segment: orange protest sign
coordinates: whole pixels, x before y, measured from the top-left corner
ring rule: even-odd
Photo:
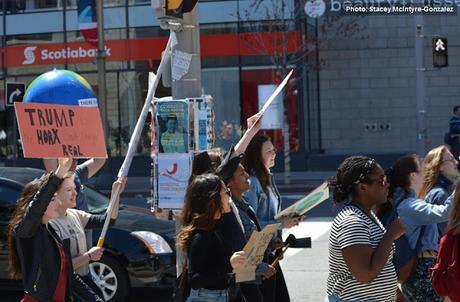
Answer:
[[[21,103],[15,102],[15,108],[23,149],[24,157],[35,158],[54,158],[58,157],[87,158],[91,157],[102,158],[107,158],[104,134],[98,107],[84,107],[52,104],[30,103]]]

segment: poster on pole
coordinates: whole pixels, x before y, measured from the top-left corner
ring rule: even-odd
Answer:
[[[325,182],[306,196],[296,202],[287,208],[275,215],[275,219],[279,220],[285,217],[300,216],[304,214],[312,209],[329,198],[329,193],[328,184],[329,183]]]
[[[283,125],[283,112],[284,108],[283,99],[283,93],[279,93],[273,100],[272,104],[266,108],[264,115],[263,113],[261,129],[282,129]],[[265,85],[258,85],[258,100],[259,110],[260,112],[269,98],[275,91],[278,85],[271,84],[267,84]]]
[[[194,127],[195,147],[195,151],[203,151],[212,148],[214,141],[214,114],[212,106],[212,99],[209,95],[201,98],[193,99],[194,116],[193,127]]]
[[[87,107],[38,103],[24,103],[16,102],[14,104],[25,158],[56,158],[60,157],[81,158],[107,158],[107,152],[102,124],[98,107]]]
[[[156,114],[159,127],[159,153],[189,153],[189,106],[187,102],[183,100],[159,101],[156,104]]]
[[[158,154],[158,199],[159,201],[158,208],[175,209],[179,209],[183,207],[185,193],[191,171],[191,156],[187,153],[183,154],[163,153]]]
[[[236,282],[238,283],[240,282],[251,281],[256,279],[255,271],[257,266],[261,263],[264,257],[265,250],[267,249],[269,243],[279,228],[281,224],[269,224],[263,229],[259,232],[255,231],[251,234],[251,236],[249,240],[243,249],[246,255],[246,260],[242,266],[235,270],[234,270]]]

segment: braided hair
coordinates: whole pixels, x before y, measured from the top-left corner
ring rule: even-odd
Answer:
[[[335,203],[340,203],[346,200],[351,196],[353,197],[356,192],[356,186],[360,183],[369,183],[370,179],[369,177],[379,165],[374,159],[363,156],[352,156],[347,158],[342,162],[337,170],[337,175],[329,180],[329,186],[332,190],[333,199]]]

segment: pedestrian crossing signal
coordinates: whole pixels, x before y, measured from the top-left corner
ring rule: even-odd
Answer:
[[[448,57],[447,42],[447,38],[440,37],[436,37],[432,39],[432,46],[433,66],[436,68],[440,68],[447,67],[448,65]]]

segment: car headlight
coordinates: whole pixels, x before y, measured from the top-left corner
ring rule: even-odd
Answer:
[[[172,253],[173,251],[169,245],[162,236],[159,235],[155,233],[148,231],[134,231],[136,232],[131,232],[130,234],[139,239],[144,243],[152,254]]]

